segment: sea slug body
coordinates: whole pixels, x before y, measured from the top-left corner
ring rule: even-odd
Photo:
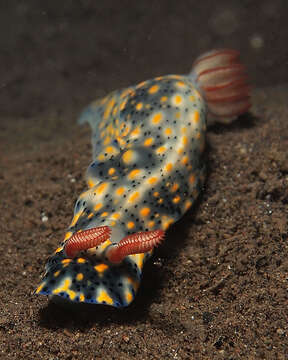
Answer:
[[[74,216],[63,242],[47,262],[43,279],[35,293],[60,297],[70,302],[100,304],[122,307],[129,305],[134,299],[140,284],[143,265],[153,252],[153,248],[163,241],[166,230],[184,215],[193,204],[199,193],[205,177],[205,165],[204,152],[207,114],[221,121],[228,121],[247,111],[250,105],[249,98],[249,87],[246,82],[245,69],[238,61],[238,52],[231,50],[215,50],[198,57],[190,74],[161,76],[122,90],[113,92],[102,99],[95,101],[85,109],[79,120],[80,123],[88,122],[92,129],[93,160],[88,168],[86,176],[88,190],[81,194],[75,204]]]

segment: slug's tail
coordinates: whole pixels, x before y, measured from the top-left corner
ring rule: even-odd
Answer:
[[[228,122],[247,111],[251,105],[250,102],[250,87],[247,82],[247,77],[245,67],[238,61],[239,53],[234,50],[225,49],[221,50],[215,50],[205,53],[194,61],[191,76],[196,82],[206,101],[208,107],[209,115],[223,122]]]

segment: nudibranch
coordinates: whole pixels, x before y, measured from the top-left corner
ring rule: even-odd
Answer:
[[[250,91],[244,66],[238,61],[239,53],[233,50],[215,50],[198,57],[189,75],[173,75],[161,76],[118,91],[113,92],[102,99],[94,101],[83,112],[79,119],[80,123],[88,122],[92,129],[93,160],[88,168],[86,176],[88,190],[81,194],[75,204],[74,216],[63,242],[47,262],[43,279],[35,293],[65,298],[68,302],[112,305],[116,307],[125,307],[133,301],[140,283],[144,263],[151,256],[153,249],[163,241],[167,229],[184,215],[192,205],[200,192],[205,176],[205,161],[204,156],[206,124],[207,115],[222,121],[228,121],[247,111],[250,105]]]

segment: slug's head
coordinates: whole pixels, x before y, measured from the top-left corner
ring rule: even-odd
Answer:
[[[133,301],[140,283],[143,264],[146,258],[150,253],[164,238],[164,232],[160,230],[134,233],[123,238],[118,242],[111,242],[111,229],[107,226],[102,226],[74,233],[65,243],[63,247],[57,249],[53,256],[49,259],[46,265],[46,273],[36,293],[59,296],[71,302],[79,302],[111,305],[117,307],[123,307],[128,305]]]

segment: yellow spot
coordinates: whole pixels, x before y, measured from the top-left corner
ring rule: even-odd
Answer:
[[[84,302],[85,298],[83,293],[81,293],[79,297],[79,301],[82,302]]]
[[[186,127],[182,127],[184,128],[181,128],[181,133],[184,134],[187,132],[187,128]]]
[[[131,181],[131,179],[135,179],[141,172],[139,169],[136,169],[132,170],[128,175],[128,177]]]
[[[147,91],[151,94],[153,94],[157,92],[159,88],[159,86],[158,85],[154,85]]]
[[[55,252],[55,254],[60,252],[63,248],[61,247],[59,247],[55,250],[54,254]]]
[[[174,104],[176,105],[180,105],[182,102],[182,97],[179,95],[175,95],[174,100]]]
[[[64,238],[64,242],[65,241],[71,237],[72,236],[72,232],[70,231],[66,233]]]
[[[112,175],[116,172],[115,168],[110,168],[108,171],[109,176],[110,175]]]
[[[93,179],[89,178],[87,180],[88,187],[91,188],[95,186],[95,181],[94,183]]]
[[[133,299],[133,296],[131,292],[130,291],[126,291],[125,294],[126,300],[129,304]]]
[[[136,88],[140,88],[144,86],[146,83],[146,81],[144,81],[140,83],[136,86]]]
[[[183,136],[182,138],[182,142],[184,146],[188,144],[188,140],[187,136]]]
[[[181,117],[181,113],[180,112],[176,112],[175,114],[175,118],[178,119]]]
[[[174,183],[171,188],[171,191],[174,192],[178,190],[179,188],[179,184],[175,183]]]
[[[117,221],[111,221],[110,224],[110,226],[114,227],[117,223],[115,222]]]
[[[53,293],[56,294],[62,292],[67,292],[67,291],[71,284],[71,280],[69,279],[65,279],[64,282],[65,283],[61,286],[53,290]]]
[[[44,282],[37,288],[36,293],[39,293],[42,289],[44,287],[45,283]]]
[[[89,219],[93,217],[94,215],[95,214],[91,213],[86,217]]]
[[[185,83],[181,81],[179,81],[175,84],[179,87],[184,87],[185,85]]]
[[[72,223],[71,221],[70,227],[73,227],[77,222],[82,213],[82,211],[77,213],[76,213],[74,217],[73,218]]]
[[[78,258],[77,261],[79,263],[84,263],[87,261],[83,258]]]
[[[118,137],[116,138],[120,146],[124,146],[126,143],[120,136],[116,136]]]
[[[108,304],[111,305],[113,304],[113,299],[109,296],[107,292],[103,290],[101,290],[100,293],[97,298],[97,302],[102,303],[103,301]]]
[[[111,143],[111,137],[110,136],[106,136],[103,142],[104,145],[107,145]]]
[[[104,114],[103,116],[105,120],[108,118],[115,103],[115,101],[113,97],[108,103],[105,109]]]
[[[185,203],[184,207],[185,211],[189,209],[191,207],[192,203],[190,200],[187,200]]]
[[[134,222],[131,221],[127,223],[127,228],[129,229],[133,229],[135,225]]]
[[[140,134],[140,128],[138,127],[136,128],[132,131],[131,131],[130,135],[132,136],[136,136]]]
[[[190,97],[189,95],[189,100],[193,102],[195,101],[195,96],[191,95]]]
[[[168,99],[168,97],[166,96],[162,96],[160,99],[161,102],[166,102]]]
[[[200,119],[200,117],[199,112],[197,111],[195,111],[194,114],[194,119],[193,120],[196,125],[199,121]]]
[[[120,96],[120,98],[123,98],[127,95],[131,93],[132,93],[132,89],[130,88],[128,88],[124,90]]]
[[[103,212],[101,215],[101,217],[106,217],[108,214],[108,212]]]
[[[129,198],[129,201],[132,202],[133,202],[139,198],[139,192],[137,192],[133,193]]]
[[[120,195],[119,196],[123,195],[124,191],[125,193],[125,188],[124,187],[120,187],[115,191],[116,195]]]
[[[129,164],[133,159],[134,152],[132,150],[128,150],[123,154],[122,159],[125,164]]]
[[[71,259],[64,259],[60,262],[63,264],[67,264],[71,262],[73,260]]]
[[[164,146],[160,146],[160,147],[156,149],[156,151],[159,155],[160,154],[166,151],[166,147]]]
[[[98,203],[94,206],[94,210],[97,211],[102,208],[103,204],[102,203]]]
[[[199,132],[197,132],[195,137],[197,137],[195,138],[199,140],[201,137],[201,133]]]
[[[170,128],[166,128],[164,131],[165,135],[170,136],[172,133],[172,129]]]
[[[173,199],[173,203],[177,204],[178,203],[180,202],[181,198],[179,195],[175,196]]]
[[[158,201],[159,204],[162,204],[164,202],[163,198],[160,198]]]
[[[147,138],[144,142],[144,146],[151,146],[153,144],[154,140],[151,136],[150,138]]]
[[[106,241],[99,246],[99,250],[102,251],[104,251],[111,243],[111,242],[108,238]]]
[[[115,147],[111,146],[109,146],[105,148],[105,152],[109,154],[116,154],[117,153],[117,149],[116,151]]]
[[[139,253],[141,254],[135,254],[133,257],[134,260],[139,268],[142,268],[143,266],[143,262],[145,255],[144,253]],[[130,283],[129,279],[128,280]]]
[[[70,300],[73,300],[76,296],[76,292],[72,290],[68,289],[67,292],[70,298]]]
[[[54,273],[54,277],[58,277],[60,273],[60,270],[59,270]]]
[[[152,123],[155,124],[155,125],[160,123],[162,119],[162,117],[163,117],[161,113],[158,113],[154,115],[152,119]]]
[[[142,103],[138,103],[136,106],[136,110],[140,111],[143,107],[143,104]]]
[[[150,229],[154,227],[155,226],[155,222],[153,221],[149,221],[148,224],[148,226]]]
[[[159,192],[154,192],[153,195],[154,197],[158,197],[159,196]]]
[[[189,176],[189,182],[190,184],[194,184],[195,182],[195,175],[193,174]]]
[[[168,163],[165,167],[165,169],[168,173],[169,172],[173,169],[173,167],[172,163]]]
[[[104,264],[101,264],[94,266],[94,269],[98,272],[102,273],[108,269],[108,265]]]
[[[144,217],[148,216],[150,213],[150,208],[146,207],[142,208],[140,211],[140,215]]]
[[[120,214],[118,213],[114,213],[113,215],[112,213],[111,219],[118,220],[120,218]]]
[[[97,158],[98,161],[102,161],[106,159],[105,158],[104,154],[100,154]]]
[[[149,184],[153,185],[154,184],[157,182],[157,177],[152,177],[147,180]]]
[[[95,191],[97,195],[101,195],[105,190],[107,187],[107,183],[103,183],[101,184],[97,187]]]
[[[126,100],[122,101],[119,107],[119,108],[121,111],[124,110],[125,107],[128,99],[124,99]]]
[[[163,230],[167,230],[170,226],[171,225],[175,222],[174,221],[173,219],[167,219],[169,220],[165,220],[163,224]]]
[[[81,273],[78,273],[76,276],[76,280],[78,281],[82,281],[84,277],[85,276]]]
[[[181,161],[183,165],[187,165],[189,161],[189,160],[188,156],[184,156]]]
[[[94,181],[90,178],[87,180],[88,187],[90,188],[95,186],[96,185]]]

